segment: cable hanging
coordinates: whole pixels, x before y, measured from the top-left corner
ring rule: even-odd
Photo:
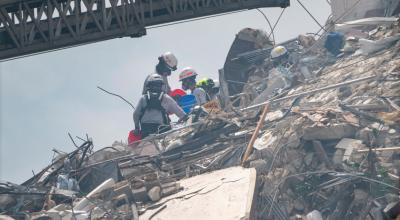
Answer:
[[[117,94],[110,92],[104,89],[99,86],[97,86],[97,88],[106,93],[120,98],[121,99],[131,106],[133,109],[134,111],[135,109],[135,108],[132,103],[127,100],[121,96]]]
[[[282,16],[286,8],[283,8],[283,9],[280,14],[271,31],[271,32],[268,37],[270,37],[271,34],[274,34],[275,27],[276,27]]]
[[[354,9],[361,1],[362,0],[359,0],[357,1],[348,9],[344,12],[337,18],[331,23],[335,24],[341,19]],[[323,29],[326,33],[327,30],[326,30],[321,27],[316,34],[319,34]],[[324,26],[325,28],[330,24],[325,24]],[[330,16],[332,16],[331,14]],[[329,17],[328,18],[329,20]]]
[[[302,7],[310,16],[320,27],[322,29],[325,31],[326,31],[323,25],[321,25],[318,21],[311,13],[302,3],[300,0],[297,0],[297,1]]]
[[[269,20],[263,11],[258,8],[256,10],[261,13],[267,22],[271,31],[271,32],[268,36],[268,40],[271,34],[272,34],[273,38],[273,45],[275,45],[275,36],[273,30],[273,28]]]

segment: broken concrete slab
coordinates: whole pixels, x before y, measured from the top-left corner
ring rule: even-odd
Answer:
[[[13,220],[15,219],[7,215],[1,215],[0,213],[0,220]]]
[[[60,220],[68,214],[66,211],[67,209],[68,211],[71,207],[68,205],[64,204],[60,204],[47,211],[47,215],[53,220]]]
[[[194,220],[199,219],[217,220],[252,219],[253,199],[255,194],[256,178],[256,172],[254,168],[248,169],[240,167],[233,167],[181,180],[180,185],[184,187],[183,191],[165,198],[161,199],[159,203],[161,207],[166,206],[164,209],[148,210],[139,219],[166,219],[185,220],[190,219]]]
[[[397,41],[400,39],[400,34],[393,36],[382,39],[376,41],[365,39],[359,39],[360,49],[356,51],[356,54],[368,55],[379,51],[392,45]]]
[[[353,125],[349,124],[332,124],[334,125],[323,126],[317,125],[309,127],[304,128],[304,132],[303,137],[304,140],[330,140],[346,138],[354,137],[355,134],[357,130],[356,129]]]

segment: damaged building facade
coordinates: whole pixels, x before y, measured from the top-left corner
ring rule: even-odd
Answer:
[[[286,47],[290,55],[289,79],[275,69],[269,58],[273,43],[263,31],[246,28],[238,33],[227,56],[224,66],[220,71],[220,89],[219,102],[203,106],[208,113],[203,117],[194,117],[185,124],[163,134],[155,135],[134,143],[116,142],[111,146],[94,151],[90,137],[80,140],[71,139],[76,148],[73,152],[65,153],[54,150],[55,156],[50,164],[30,179],[19,185],[8,182],[0,182],[0,219],[211,219],[304,219],[308,220],[335,219],[399,219],[400,213],[400,52],[400,20],[394,9],[390,14],[381,14],[372,16],[350,17],[340,22],[327,21],[326,30],[318,39],[312,35],[302,35],[280,44]],[[330,41],[332,32],[340,34],[341,41]],[[341,1],[331,1],[333,9],[336,3]],[[336,55],[331,48],[339,48]]]

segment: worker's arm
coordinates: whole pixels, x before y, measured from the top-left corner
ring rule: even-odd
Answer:
[[[179,119],[183,119],[186,115],[186,114],[182,109],[177,103],[174,99],[167,95],[164,95],[162,102],[162,105],[167,112],[175,114]]]
[[[206,103],[207,102],[206,95],[207,95],[204,89],[200,88],[196,88],[193,92],[193,96],[194,95],[196,99],[197,105],[202,105]]]
[[[145,98],[143,97],[142,96],[138,103],[133,114],[133,117],[135,126],[135,130],[140,128],[140,118],[142,117],[144,105],[145,103]]]

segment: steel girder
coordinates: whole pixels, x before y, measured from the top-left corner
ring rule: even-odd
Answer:
[[[30,54],[76,45],[106,40],[121,37],[139,37],[146,34],[146,27],[156,25],[233,11],[263,7],[289,7],[289,0],[1,0],[0,5],[0,60]]]

